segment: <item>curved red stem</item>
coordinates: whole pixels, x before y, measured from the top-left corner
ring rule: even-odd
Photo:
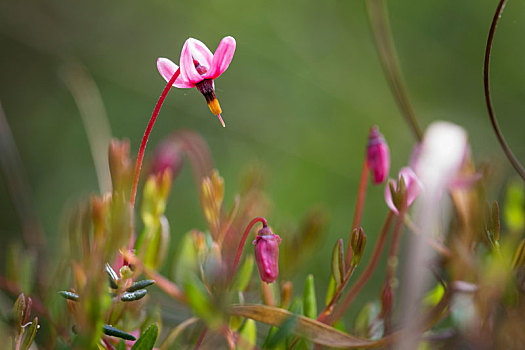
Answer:
[[[268,226],[267,224],[267,220],[265,218],[261,217],[257,217],[253,219],[252,219],[248,225],[247,226],[244,232],[240,243],[238,247],[236,256],[233,264],[232,267],[230,275],[230,280],[232,279],[241,258],[243,249],[247,239],[248,235],[253,227],[257,222],[261,222],[262,223],[264,228]]]
[[[164,89],[156,105],[148,124],[142,140],[137,159],[134,176],[131,192],[130,200],[132,208],[134,206],[136,197],[138,182],[143,160],[144,154],[148,139],[154,124],[159,113],[162,105],[171,87],[174,83],[180,73],[180,67],[174,74]]]

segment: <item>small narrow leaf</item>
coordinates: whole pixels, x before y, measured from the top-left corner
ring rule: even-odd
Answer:
[[[134,292],[140,289],[143,289],[155,284],[155,281],[150,279],[146,279],[146,280],[137,281],[132,284],[126,291],[129,292]]]
[[[14,304],[13,311],[13,319],[14,319],[16,323],[18,328],[20,328],[22,324],[24,319],[26,307],[25,295],[22,292],[18,297]]]
[[[26,332],[24,340],[20,349],[23,350],[29,350],[33,342],[39,327],[38,324],[38,317],[35,317],[31,324],[28,328]]]
[[[141,299],[147,294],[147,290],[143,289],[139,289],[139,290],[132,292],[126,292],[120,297],[121,301],[126,302],[135,301]]]
[[[331,301],[335,293],[336,289],[336,284],[335,280],[333,276],[331,276],[328,286],[326,295],[325,304],[328,305]]]
[[[239,291],[244,291],[250,281],[252,274],[253,269],[254,261],[253,255],[248,255],[245,260],[243,264],[236,274],[233,284],[233,289]]]
[[[78,301],[79,297],[79,295],[75,293],[67,291],[59,291],[58,293],[63,297],[66,299],[74,301]]]
[[[313,319],[317,319],[317,306],[315,288],[314,279],[313,275],[309,274],[306,279],[305,287],[303,293],[303,312],[305,316]]]
[[[119,279],[117,274],[116,273],[108,263],[105,264],[105,269],[108,275],[108,280],[111,288],[116,289],[118,288],[118,283],[117,283]]]
[[[155,322],[155,324],[150,325],[133,346],[130,350],[149,350],[153,349],[154,346],[158,335],[158,326]]]
[[[103,328],[103,333],[110,336],[118,337],[122,339],[134,341],[137,339],[132,335],[123,331],[108,325],[104,325]]]
[[[342,239],[339,239],[336,243],[333,250],[332,255],[332,275],[336,283],[336,287],[340,286],[343,280],[344,276],[344,256],[343,248]]]
[[[253,349],[256,344],[256,334],[257,334],[255,321],[251,319],[247,319],[239,333],[239,338],[237,344],[237,350],[245,350]]]

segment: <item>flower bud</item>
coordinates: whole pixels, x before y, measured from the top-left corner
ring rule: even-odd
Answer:
[[[351,242],[351,246],[353,253],[351,262],[354,266],[358,265],[360,261],[364,251],[366,245],[367,237],[362,228],[363,227],[359,227],[354,229],[352,233]]]
[[[378,126],[374,126],[370,129],[367,148],[367,164],[372,173],[372,182],[376,185],[384,182],[388,175],[390,167],[390,155],[388,146],[383,136],[379,131]]]
[[[278,269],[279,249],[279,245],[281,242],[281,238],[273,233],[268,227],[264,227],[258,231],[257,238],[252,242],[255,246],[255,257],[259,272],[260,278],[267,283],[273,283],[278,276],[279,271]]]
[[[156,174],[163,174],[166,170],[170,170],[173,178],[176,178],[182,168],[184,160],[183,155],[181,148],[175,141],[171,140],[164,141],[156,148],[151,165],[151,173]]]
[[[397,215],[399,214],[399,209],[403,206],[409,207],[417,197],[423,190],[423,185],[411,168],[405,167],[400,170],[398,177],[398,183],[396,184],[393,180],[389,180],[385,189],[385,201],[389,208]]]

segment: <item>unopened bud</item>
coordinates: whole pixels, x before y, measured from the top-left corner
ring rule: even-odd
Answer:
[[[121,192],[122,191],[128,191],[131,185],[132,175],[133,170],[131,161],[129,157],[130,145],[128,140],[119,141],[119,140],[114,139],[110,141],[108,156],[113,189],[113,191]]]
[[[152,162],[151,169],[151,173],[156,174],[163,174],[166,170],[170,170],[173,177],[175,179],[180,172],[182,168],[184,160],[182,150],[178,143],[172,140],[166,140],[161,143],[155,150]]]
[[[385,189],[385,201],[389,208],[397,215],[399,214],[399,209],[403,207],[408,208],[423,190],[423,185],[412,169],[408,167],[403,167],[398,174],[398,183],[396,184],[393,180],[389,180]]]
[[[363,227],[359,227],[354,229],[352,233],[351,242],[351,247],[353,251],[353,255],[352,257],[351,264],[355,266],[359,264],[364,251],[366,245],[367,237],[362,228]]]
[[[367,147],[367,164],[372,174],[372,182],[376,185],[384,182],[388,175],[390,167],[390,154],[388,146],[383,136],[379,131],[378,126],[374,126],[370,129]]]
[[[279,271],[278,269],[279,249],[279,245],[281,242],[281,238],[272,232],[270,228],[264,227],[258,231],[257,238],[252,242],[255,246],[255,257],[261,280],[267,283],[272,283],[277,279]]]

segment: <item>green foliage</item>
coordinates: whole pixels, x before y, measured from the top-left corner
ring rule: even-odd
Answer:
[[[140,337],[132,347],[131,350],[150,350],[154,347],[156,340],[158,336],[158,325],[156,324],[151,324],[146,330]]]
[[[317,305],[314,278],[311,274],[307,276],[303,293],[303,312],[304,316],[314,319],[318,318],[317,317]]]

